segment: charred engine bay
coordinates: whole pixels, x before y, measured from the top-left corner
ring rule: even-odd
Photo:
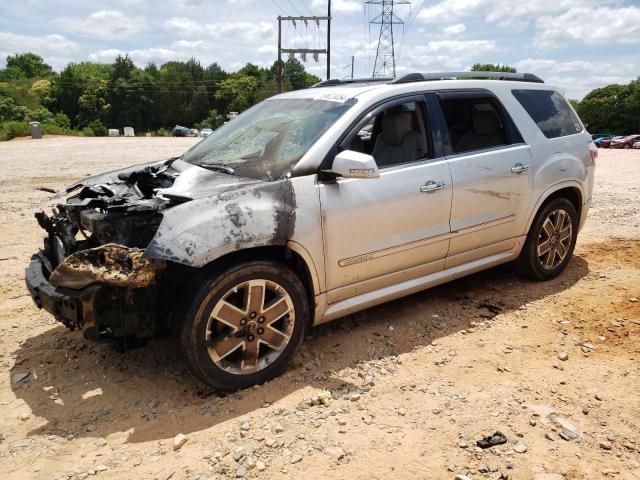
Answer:
[[[157,194],[155,190],[171,187],[179,173],[170,167],[170,162],[166,162],[128,171],[102,175],[88,181],[78,183],[68,188],[67,193],[72,193],[65,204],[58,204],[51,217],[42,212],[35,214],[40,226],[46,230],[48,235],[45,241],[45,251],[54,268],[68,256],[80,250],[98,247],[110,243],[136,248],[144,248],[148,245],[160,224],[162,217],[160,210],[174,204],[187,200],[176,198],[168,199]]]
[[[163,297],[157,293],[161,287],[156,280],[166,266],[164,261],[144,259],[144,250],[153,237],[162,220],[161,210],[189,199],[163,197],[158,191],[172,186],[179,174],[168,161],[100,175],[71,186],[66,190],[71,195],[64,204],[57,205],[50,217],[44,211],[36,214],[39,224],[47,233],[44,243],[44,251],[39,255],[50,284],[64,292],[69,292],[52,313],[68,327],[82,329],[87,337],[106,338],[149,337],[155,335],[165,326],[156,322],[159,305],[154,299]]]

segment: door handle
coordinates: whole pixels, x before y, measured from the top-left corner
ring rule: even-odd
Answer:
[[[430,180],[420,187],[420,191],[423,193],[432,193],[438,190],[445,188],[445,183],[442,181],[436,181]]]
[[[511,173],[519,174],[529,170],[530,166],[531,165],[524,165],[520,163],[516,163],[511,169]]]

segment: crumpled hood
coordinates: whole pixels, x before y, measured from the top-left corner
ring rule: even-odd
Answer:
[[[78,192],[69,198],[69,204],[76,206],[84,206],[125,211],[162,210],[180,203],[213,195],[236,189],[242,185],[264,183],[260,180],[235,176],[210,170],[178,160],[158,161],[134,166],[89,177],[66,188],[68,193]]]

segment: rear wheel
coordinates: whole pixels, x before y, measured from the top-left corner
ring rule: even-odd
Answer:
[[[309,305],[306,290],[296,275],[286,267],[273,262],[247,262],[226,270],[201,283],[189,304],[180,334],[180,347],[188,365],[198,377],[206,383],[220,390],[236,390],[264,382],[283,372],[303,338],[304,331],[310,320]]]
[[[561,273],[567,265],[573,253],[577,239],[578,221],[577,213],[573,204],[565,198],[558,198],[551,201],[539,211],[528,234],[525,244],[518,260],[521,271],[530,278],[541,280],[547,280],[555,277]]]

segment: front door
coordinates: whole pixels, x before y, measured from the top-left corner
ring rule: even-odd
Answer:
[[[387,116],[386,120],[375,122],[381,129],[372,133],[373,153],[380,170],[380,177],[375,179],[338,179],[333,183],[320,184],[320,198],[322,211],[328,296],[329,304],[366,292],[442,270],[449,245],[449,219],[452,196],[451,178],[447,161],[443,158],[434,158],[425,107],[421,101],[379,107],[373,114]],[[404,122],[411,127],[399,126]]]

